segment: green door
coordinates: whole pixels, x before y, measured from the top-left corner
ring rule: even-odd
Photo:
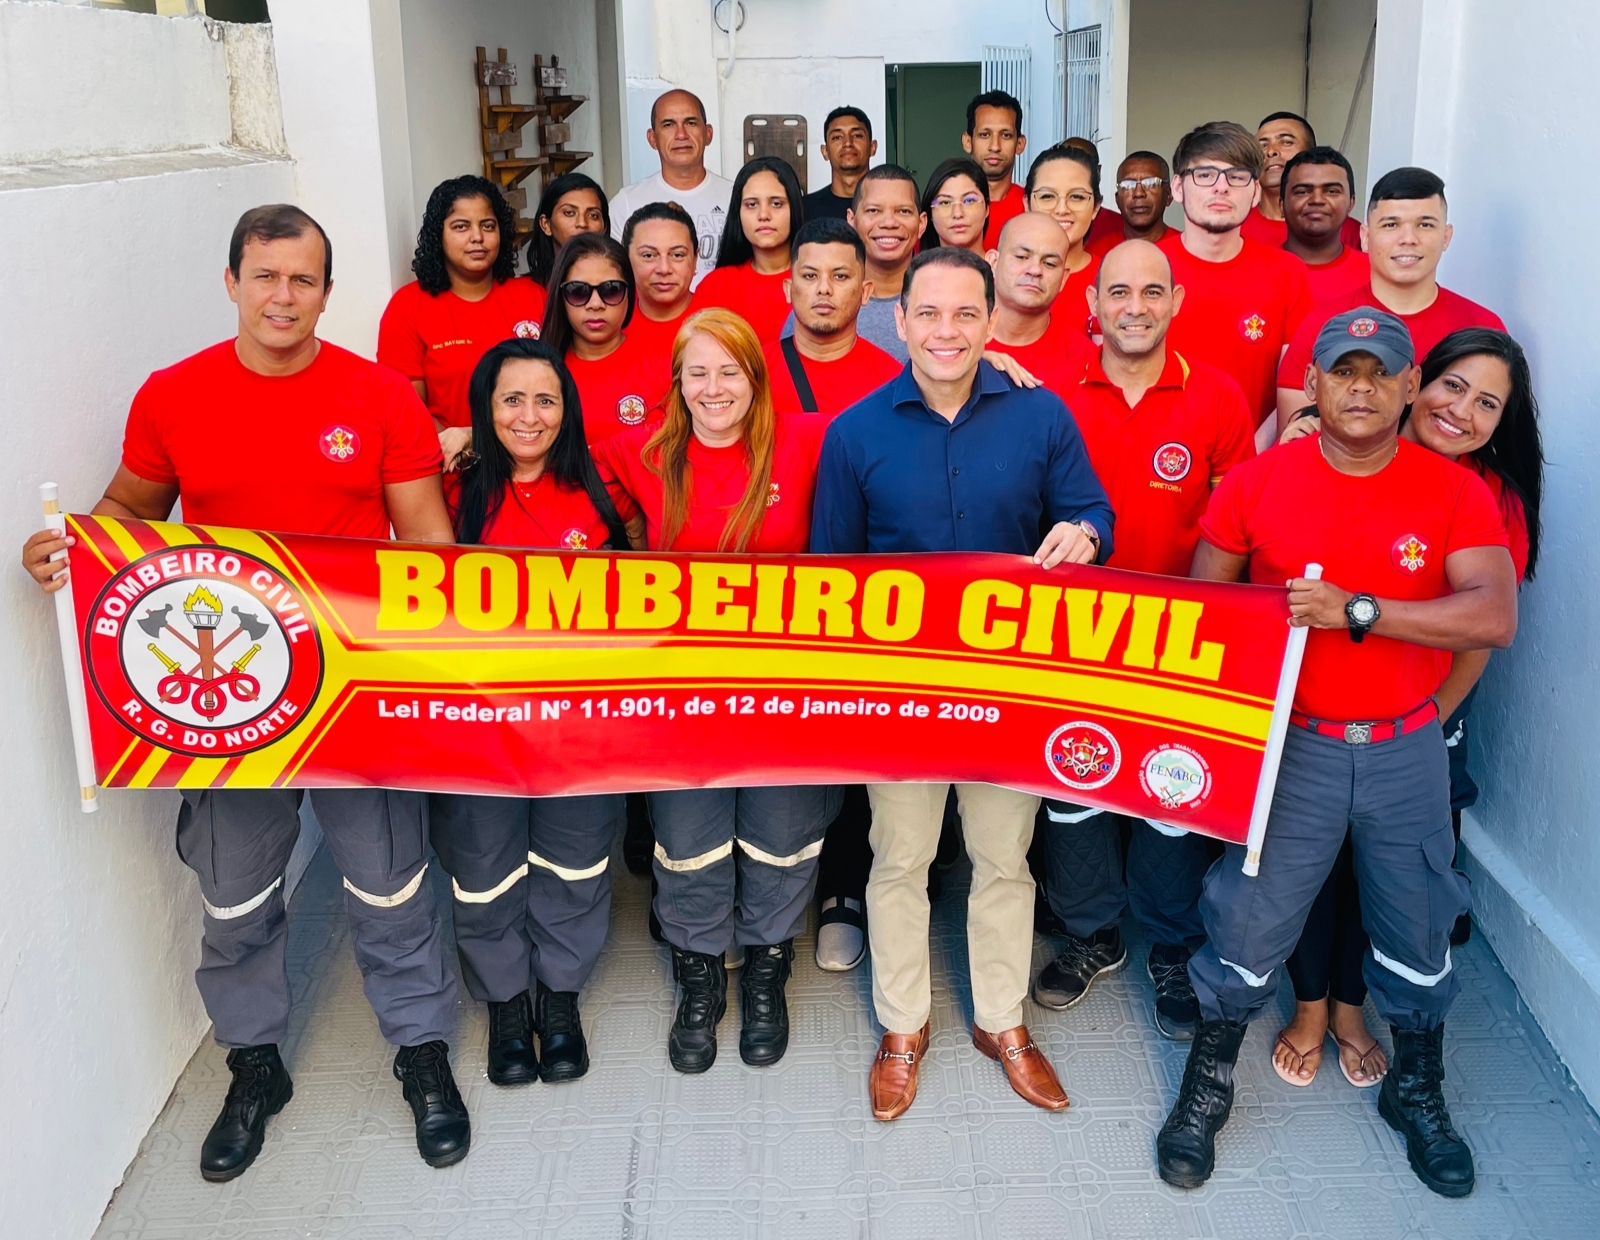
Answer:
[[[966,104],[981,91],[981,64],[974,63],[908,64],[886,66],[886,96],[889,134],[886,155],[889,162],[899,163],[910,171],[921,186],[940,161],[963,154],[961,138],[965,128]]]

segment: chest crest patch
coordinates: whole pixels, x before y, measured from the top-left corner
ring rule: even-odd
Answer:
[[[1268,325],[1267,321],[1257,313],[1253,313],[1240,320],[1239,331],[1242,336],[1253,343],[1261,341],[1265,337]]]
[[[346,463],[352,460],[360,453],[361,441],[356,431],[342,424],[336,424],[324,430],[319,437],[318,442],[319,450],[327,459],[336,463]]]
[[[1409,576],[1413,576],[1421,572],[1426,568],[1431,550],[1431,545],[1419,535],[1409,532],[1397,539],[1391,548],[1391,560],[1397,570]]]
[[[1153,455],[1152,464],[1156,476],[1165,482],[1178,482],[1188,476],[1192,469],[1193,459],[1191,450],[1181,442],[1170,441],[1159,446]]]
[[[632,426],[640,424],[644,421],[647,409],[644,399],[637,395],[628,395],[619,400],[617,406],[617,415],[618,421],[625,425]]]

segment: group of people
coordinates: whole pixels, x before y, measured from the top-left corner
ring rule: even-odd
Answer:
[[[808,195],[785,160],[752,158],[730,184],[703,167],[712,131],[698,98],[674,89],[656,101],[649,135],[661,172],[612,197],[579,173],[548,183],[519,275],[511,210],[490,181],[459,176],[430,195],[408,284],[389,303],[374,364],[315,336],[332,284],[332,244],[317,223],[292,205],[249,210],[234,229],[225,281],[240,318],[237,336],[152,375],[132,401],[121,463],[95,514],[220,525],[345,536],[551,548],[793,553],[997,552],[1170,575],[1288,586],[1291,623],[1310,631],[1258,876],[1242,874],[1242,852],[1169,824],[983,784],[749,787],[530,799],[353,788],[308,793],[343,878],[355,952],[428,1164],[444,1167],[467,1155],[471,1124],[448,1061],[457,990],[427,869],[435,858],[450,878],[460,980],[488,1012],[488,1077],[499,1086],[577,1079],[590,1065],[578,998],[608,935],[612,842],[652,883],[651,930],[669,949],[678,999],[668,1059],[682,1073],[710,1069],[737,968],[741,1059],[761,1067],[785,1054],[793,944],[818,906],[817,964],[846,971],[870,954],[874,1010],[884,1031],[867,1080],[873,1116],[889,1122],[912,1106],[930,1035],[929,903],[960,849],[972,860],[967,910],[974,1043],[1029,1103],[1059,1111],[1069,1097],[1026,1027],[1025,1004],[1069,1010],[1129,958],[1121,923],[1131,911],[1147,940],[1156,1029],[1191,1048],[1155,1157],[1163,1180],[1192,1188],[1209,1178],[1244,1033],[1287,968],[1299,1003],[1271,1058],[1290,1086],[1311,1083],[1330,1034],[1349,1083],[1372,1087],[1424,1184],[1451,1197],[1471,1191],[1474,1165],[1442,1095],[1444,1020],[1458,988],[1450,951],[1470,930],[1467,881],[1454,866],[1460,809],[1474,798],[1462,741],[1477,677],[1516,631],[1517,586],[1537,564],[1542,461],[1527,360],[1494,314],[1436,283],[1451,233],[1442,181],[1418,167],[1386,172],[1357,215],[1351,166],[1294,114],[1197,126],[1168,159],[1142,150],[1121,161],[1108,207],[1095,145],[1077,138],[1036,153],[1018,185],[1022,107],[1001,91],[969,106],[963,150],[927,178],[880,163],[865,111],[836,108],[823,129],[830,184]],[[205,1179],[227,1181],[248,1167],[293,1088],[279,1051],[289,1016],[283,874],[299,828],[297,790],[184,790],[177,850],[198,877],[206,915],[198,983],[233,1079],[201,1154]],[[62,587],[64,536],[42,530],[26,542],[23,562],[47,591]],[[1368,992],[1392,1032],[1392,1062],[1361,1015]],[[331,424],[352,429],[356,452],[331,456],[318,445]],[[1053,960],[1030,978],[1035,927],[1058,943]],[[251,427],[247,451],[226,426]]]

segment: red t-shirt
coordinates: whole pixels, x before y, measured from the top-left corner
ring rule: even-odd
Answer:
[[[1307,263],[1306,268],[1311,290],[1313,306],[1367,286],[1370,279],[1370,259],[1364,251],[1346,245],[1339,258],[1330,263],[1318,264]]]
[[[999,199],[990,201],[984,237],[985,250],[998,248],[1000,232],[1008,221],[1022,213],[1026,208],[1026,196],[1023,185],[1013,182],[1006,194]]]
[[[1131,409],[1122,391],[1107,378],[1098,351],[1090,356],[1076,392],[1066,398],[1083,438],[1092,464],[1116,513],[1114,551],[1107,564],[1120,569],[1187,577],[1203,516],[1214,488],[1231,468],[1254,457],[1254,423],[1237,383],[1215,367],[1189,362],[1169,349],[1162,375]]]
[[[1508,487],[1499,475],[1487,469],[1472,456],[1458,458],[1458,463],[1470,469],[1480,477],[1488,487],[1501,514],[1507,533],[1510,552],[1519,585],[1525,579],[1531,546],[1529,530],[1523,503],[1517,494]]]
[[[900,374],[904,366],[886,352],[859,336],[850,352],[835,360],[823,362],[801,356],[801,363],[810,384],[817,408],[815,412],[830,419]],[[774,405],[779,415],[805,413],[779,341],[765,346],[764,353]]]
[[[627,428],[659,421],[663,415],[663,403],[670,387],[670,369],[663,369],[662,359],[636,348],[630,331],[616,350],[599,360],[582,360],[569,350],[564,360],[579,390],[583,413],[585,437],[592,448],[605,439]]]
[[[577,550],[602,548],[612,537],[585,489],[564,487],[548,471],[531,483],[510,482],[504,499],[479,536],[479,544],[520,547]],[[596,465],[623,522],[631,520],[638,510],[605,467]],[[458,509],[461,475],[452,471],[444,476],[444,496],[454,522]]]
[[[1503,321],[1490,310],[1441,286],[1433,304],[1411,315],[1394,312],[1411,333],[1416,359],[1419,363],[1434,346],[1447,335],[1460,328],[1481,327],[1505,331]],[[1303,387],[1306,367],[1310,364],[1316,337],[1322,326],[1334,315],[1366,305],[1389,310],[1373,291],[1369,283],[1316,305],[1292,338],[1278,371],[1278,387],[1299,389]]]
[[[1175,282],[1186,288],[1185,299],[1169,330],[1168,346],[1192,360],[1218,367],[1237,381],[1259,422],[1275,410],[1278,357],[1312,306],[1305,264],[1292,254],[1245,239],[1239,255],[1219,264],[1194,257],[1183,245],[1181,233],[1172,232],[1159,243],[1171,262]]]
[[[380,321],[377,360],[408,378],[424,382],[428,411],[447,426],[468,426],[471,420],[467,399],[470,377],[479,359],[492,345],[511,337],[538,338],[545,307],[545,290],[529,278],[519,276],[494,286],[486,297],[476,302],[465,301],[450,290],[433,296],[423,292],[414,280],[394,293]]]
[[[1127,240],[1122,225],[1122,216],[1115,215],[1118,226],[1115,232],[1102,232],[1097,228],[1092,228],[1086,243],[1086,248],[1101,259],[1118,245]],[[1153,243],[1158,244],[1168,236],[1173,235],[1178,231],[1169,226],[1159,239]],[[1096,226],[1106,213],[1103,209],[1101,216],[1096,218]]]
[[[1076,416],[1074,403],[1085,366],[1096,349],[1085,334],[1060,327],[1053,310],[1050,323],[1043,335],[1027,345],[1011,345],[992,338],[984,349],[1009,355],[1042,382],[1047,389],[1061,398]]]
[[[1102,256],[1091,253],[1089,263],[1079,271],[1069,273],[1064,281],[1062,289],[1051,306],[1052,318],[1064,331],[1082,335],[1086,338],[1099,332],[1099,324],[1088,309],[1087,294],[1096,279]]]
[[[808,547],[817,468],[823,437],[830,419],[814,414],[779,414],[777,420],[768,504],[761,528],[745,550],[749,552],[804,553]],[[687,449],[690,511],[670,550],[682,552],[717,551],[729,514],[742,498],[750,477],[744,442],[721,448],[709,448],[691,435]],[[600,444],[595,453],[596,461],[608,467],[645,515],[648,548],[666,551],[660,544],[664,504],[664,482],[644,461],[642,451],[656,427],[634,427]]]
[[[747,321],[763,344],[777,340],[791,309],[781,287],[789,274],[788,268],[771,274],[759,274],[749,262],[740,265],[713,269],[696,287],[693,304],[694,311],[720,306],[737,313]]]
[[[1092,222],[1085,239],[1085,246],[1094,252],[1102,253],[1124,239],[1124,220],[1121,214],[1107,202],[1102,207]],[[1100,249],[1095,248],[1109,238],[1116,238]]]
[[[1489,489],[1469,470],[1402,438],[1395,458],[1374,476],[1358,477],[1338,472],[1326,463],[1317,434],[1276,447],[1230,472],[1217,488],[1200,526],[1202,538],[1226,553],[1248,556],[1249,581],[1276,586],[1302,574],[1309,561],[1323,564],[1324,578],[1346,590],[1370,593],[1381,599],[1430,600],[1451,594],[1444,563],[1451,553],[1478,546],[1507,546],[1506,530]],[[1317,719],[1340,722],[1394,719],[1414,710],[1436,692],[1451,667],[1452,653],[1372,634],[1355,644],[1344,629],[1311,629],[1295,696],[1295,708]]]
[[[398,373],[324,341],[310,367],[290,376],[264,376],[244,368],[229,339],[150,376],[135,395],[126,424],[122,463],[137,476],[151,482],[178,486],[186,522],[279,532],[384,539],[391,533],[383,486],[439,474],[442,461],[435,427],[410,384]]]
[[[678,333],[684,323],[697,307],[692,305],[676,318],[660,321],[648,319],[636,308],[625,329],[625,337],[631,347],[653,359],[662,375],[666,376],[664,383],[670,384],[671,353]]]

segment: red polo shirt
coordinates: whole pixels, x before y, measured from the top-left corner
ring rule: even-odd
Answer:
[[[830,419],[901,373],[903,366],[891,356],[865,339],[858,337],[852,349],[840,358],[825,362],[801,356],[800,360],[815,399],[817,413]],[[774,407],[780,415],[805,413],[780,342],[773,342],[764,349]]]
[[[511,337],[538,338],[546,304],[545,290],[531,279],[519,276],[494,286],[486,297],[476,302],[466,301],[449,290],[436,295],[425,294],[414,280],[394,293],[380,321],[377,360],[408,378],[424,382],[428,411],[447,426],[471,425],[467,396],[471,373],[484,352],[494,344]]]
[[[763,344],[776,340],[791,310],[781,286],[789,274],[788,268],[771,274],[757,273],[750,262],[734,266],[718,267],[706,275],[696,288],[693,304],[695,311],[720,306],[737,313],[749,323]]]
[[[1167,344],[1191,360],[1218,367],[1237,381],[1258,423],[1275,410],[1279,355],[1311,308],[1311,297],[1304,262],[1287,252],[1245,239],[1240,254],[1222,263],[1199,260],[1184,247],[1181,234],[1173,232],[1158,243],[1171,262],[1175,282],[1185,287],[1185,300],[1170,329]]]
[[[1277,385],[1284,388],[1302,389],[1306,367],[1311,361],[1316,335],[1330,317],[1366,304],[1396,315],[1409,329],[1418,363],[1445,336],[1460,328],[1481,327],[1504,331],[1504,323],[1494,312],[1441,286],[1433,303],[1417,313],[1403,314],[1389,309],[1376,295],[1368,283],[1316,305],[1294,335],[1278,370]]]
[[[612,437],[595,448],[595,461],[608,467],[645,515],[647,546],[653,550],[704,552],[717,551],[730,512],[741,500],[751,477],[744,442],[721,448],[708,448],[691,434],[687,449],[690,508],[687,519],[669,549],[661,545],[664,498],[664,482],[644,460],[642,451],[656,427],[639,426]],[[766,511],[760,530],[747,547],[747,552],[802,553],[808,549],[817,467],[823,437],[830,419],[813,415],[777,415],[773,463]]]
[[[1381,599],[1430,600],[1451,594],[1444,563],[1453,552],[1480,546],[1508,546],[1504,524],[1489,489],[1473,472],[1402,438],[1395,458],[1376,474],[1362,478],[1338,472],[1325,461],[1318,434],[1278,446],[1229,473],[1219,485],[1201,522],[1201,537],[1224,552],[1247,556],[1249,581],[1276,586],[1303,574],[1307,562],[1321,562],[1325,579],[1348,591],[1367,592]],[[1415,709],[1438,690],[1451,666],[1452,653],[1372,634],[1355,644],[1344,629],[1311,629],[1295,696],[1295,708],[1317,719],[1339,722],[1395,719]]]
[[[1329,263],[1317,264],[1306,263],[1306,269],[1311,290],[1313,306],[1367,286],[1370,279],[1370,260],[1365,252],[1345,245],[1339,258]]]
[[[135,395],[127,421],[122,462],[132,473],[151,482],[178,486],[186,522],[279,532],[385,539],[391,534],[383,487],[439,473],[441,458],[435,426],[409,383],[397,373],[324,341],[310,367],[289,376],[263,376],[240,364],[231,338],[150,376]]]
[[[509,482],[504,499],[479,536],[479,544],[534,548],[597,549],[608,545],[610,532],[584,489],[561,485],[547,472],[531,483]],[[624,523],[637,514],[637,508],[605,467],[596,466]],[[458,511],[461,475],[454,472],[444,475],[444,495],[454,523]]]
[[[1188,361],[1170,349],[1160,378],[1131,409],[1122,392],[1105,374],[1099,350],[1090,355],[1075,394],[1065,397],[1082,434],[1090,459],[1116,514],[1116,539],[1110,567],[1187,577],[1199,534],[1200,522],[1214,487],[1231,468],[1254,457],[1253,421],[1237,383],[1216,368]]]
[[[564,361],[578,388],[582,405],[585,435],[591,447],[627,428],[659,421],[663,415],[663,404],[670,386],[670,369],[663,367],[662,359],[636,348],[630,332],[614,352],[599,360],[582,360],[569,350]]]
[[[984,348],[1010,356],[1041,381],[1046,388],[1061,398],[1076,416],[1075,402],[1086,363],[1096,351],[1091,341],[1081,332],[1061,328],[1052,310],[1050,323],[1042,336],[1028,345],[1011,345],[992,338]]]
[[[984,237],[985,250],[998,248],[1000,232],[1009,220],[1021,214],[1026,208],[1027,200],[1023,185],[1013,182],[1006,194],[999,199],[990,201]]]

